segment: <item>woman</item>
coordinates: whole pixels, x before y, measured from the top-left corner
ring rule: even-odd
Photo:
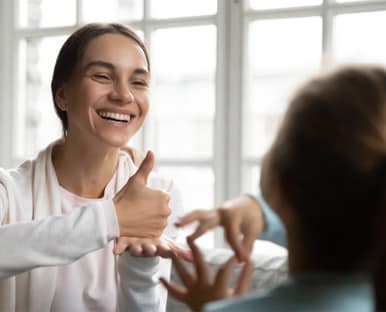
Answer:
[[[261,180],[261,188],[264,197],[283,222],[286,229],[289,255],[289,280],[265,294],[253,295],[243,299],[217,302],[205,306],[204,311],[374,311],[375,307],[372,275],[378,268],[380,258],[384,251],[384,242],[386,163],[386,70],[379,67],[364,66],[360,67],[348,67],[312,80],[299,90],[291,102],[277,137],[263,161]],[[232,296],[227,287],[230,273],[236,262],[232,257],[218,273],[214,282],[210,280],[197,247],[190,241],[195,258],[195,263],[198,275],[194,276],[186,270],[178,258],[173,259],[186,288],[181,289],[163,280],[170,293],[186,303],[194,310],[200,310],[209,302]],[[250,265],[248,261],[239,278],[234,294],[245,294],[250,276]]]
[[[166,253],[169,248],[174,248],[173,243],[159,244],[159,237],[165,227],[170,210],[168,206],[169,199],[173,219],[181,207],[180,197],[172,181],[150,174],[153,164],[153,155],[149,153],[138,171],[133,159],[124,146],[143,124],[149,108],[148,92],[150,80],[150,64],[147,51],[141,39],[128,27],[117,24],[89,24],[79,29],[68,38],[61,49],[56,62],[52,80],[52,93],[56,111],[62,123],[64,135],[62,139],[53,143],[40,153],[35,160],[26,162],[14,170],[0,172],[0,208],[2,224],[0,228],[0,237],[8,254],[1,257],[0,269],[3,277],[10,277],[0,281],[0,310],[5,311],[143,311],[161,311],[165,309],[166,292],[159,287],[157,275],[167,275],[171,272],[169,263],[151,255]],[[137,237],[128,247],[133,254],[152,256],[136,258],[125,253],[118,257],[113,254],[114,240],[120,236]],[[178,232],[167,226],[165,233],[174,239]]]

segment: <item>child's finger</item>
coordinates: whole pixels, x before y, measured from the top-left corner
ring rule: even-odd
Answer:
[[[186,289],[183,288],[173,283],[171,283],[167,281],[163,278],[161,276],[160,281],[168,291],[169,295],[170,294],[178,300],[184,302],[185,302],[186,298]]]
[[[237,285],[235,289],[235,294],[238,295],[242,295],[246,293],[249,289],[251,285],[253,274],[253,262],[249,260],[244,264],[244,265],[242,270],[238,279]]]
[[[209,272],[202,255],[199,249],[195,244],[193,240],[188,238],[187,240],[188,244],[192,251],[193,258],[193,262],[195,267],[197,276],[200,281],[206,283],[209,278]]]
[[[180,259],[174,254],[172,254],[172,259],[174,267],[178,274],[182,282],[185,286],[189,288],[193,286],[196,280],[196,279],[186,268]]]
[[[218,271],[216,275],[214,286],[215,286],[215,289],[219,290],[224,293],[224,296],[226,296],[226,291],[228,288],[231,273],[237,263],[237,260],[235,256],[233,256],[225,262]]]

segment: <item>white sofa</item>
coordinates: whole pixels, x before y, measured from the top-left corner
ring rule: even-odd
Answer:
[[[256,292],[256,293],[265,291],[283,281],[287,278],[287,249],[270,242],[261,240],[257,240],[255,244],[251,258],[252,258],[254,264],[253,279],[250,291]],[[216,272],[221,265],[233,254],[231,250],[223,248],[214,248],[216,249],[203,250],[204,257],[206,262],[210,268],[212,274]],[[168,300],[167,309],[168,312],[179,312],[190,311],[186,306],[169,296]],[[171,280],[179,283],[178,276],[174,270],[172,270]],[[233,273],[232,280],[236,279],[240,269],[236,269]]]

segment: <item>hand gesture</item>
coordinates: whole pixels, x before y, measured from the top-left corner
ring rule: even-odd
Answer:
[[[262,212],[260,207],[256,201],[248,196],[244,196],[239,198],[232,200],[226,202],[216,209],[208,210],[196,210],[183,216],[176,224],[177,227],[182,227],[194,222],[199,223],[194,233],[189,236],[194,240],[202,235],[206,232],[218,226],[223,226],[225,238],[230,245],[239,260],[247,260],[252,250],[253,244],[263,230],[264,220]]]
[[[113,251],[117,255],[118,255],[125,251],[129,252],[132,256],[159,256],[165,258],[171,258],[174,254],[188,261],[192,261],[192,254],[190,250],[187,250],[179,246],[166,236],[166,235],[162,235],[160,238],[154,239],[150,239],[127,237],[119,237]]]
[[[170,199],[168,194],[158,190],[151,189],[146,186],[148,177],[154,166],[154,157],[153,153],[149,151],[138,170],[128,181],[124,187],[116,194],[113,200],[115,205],[121,236],[144,238],[159,238],[167,224],[167,219],[171,212],[168,204]]]
[[[172,256],[174,266],[184,286],[182,287],[170,282],[163,278],[160,278],[161,283],[168,289],[170,295],[186,304],[194,311],[200,311],[205,304],[209,302],[241,295],[248,291],[252,277],[252,265],[250,261],[245,262],[239,277],[235,288],[231,289],[228,287],[231,274],[237,262],[236,258],[233,256],[219,269],[213,281],[210,281],[208,269],[199,250],[192,240],[189,238],[188,243],[192,251],[195,273],[190,273],[179,258],[175,255]]]

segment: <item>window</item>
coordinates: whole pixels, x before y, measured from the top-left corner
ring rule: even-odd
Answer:
[[[386,1],[358,1],[338,0],[294,0],[290,1],[274,0],[250,0],[244,15],[246,38],[245,49],[246,61],[244,65],[245,74],[243,110],[243,142],[241,168],[242,172],[241,192],[255,192],[259,179],[261,158],[272,142],[293,91],[310,75],[315,73],[320,68],[337,64],[358,62],[386,64],[386,45],[375,34],[386,25]]]
[[[156,153],[158,172],[173,177],[181,189],[187,209],[210,208],[226,199],[244,192],[257,192],[261,158],[274,138],[292,91],[306,78],[323,67],[349,62],[386,63],[386,43],[378,38],[379,29],[386,28],[386,0],[349,1],[345,0],[114,0],[3,0],[0,4],[0,39],[7,43],[0,51],[0,141],[2,148],[0,159],[1,167],[9,167],[34,154],[61,134],[60,124],[55,114],[50,93],[50,82],[55,59],[60,47],[69,34],[85,23],[113,21],[127,23],[135,27],[149,45],[152,61],[152,74],[151,111],[143,129],[133,140],[132,144],[142,149],[151,149]],[[219,236],[209,235],[201,241],[208,246],[220,244]]]

